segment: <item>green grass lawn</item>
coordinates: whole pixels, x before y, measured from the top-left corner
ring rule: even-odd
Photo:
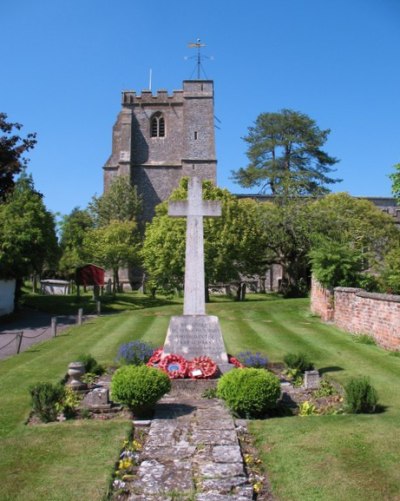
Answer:
[[[279,500],[400,500],[400,471],[398,467],[400,444],[400,359],[377,347],[353,342],[351,336],[321,322],[310,314],[307,300],[283,300],[273,296],[249,296],[245,303],[230,302],[220,298],[208,306],[208,313],[219,315],[228,352],[235,354],[243,350],[262,351],[273,362],[281,361],[287,352],[306,351],[318,369],[343,383],[352,376],[369,375],[380,396],[380,402],[387,409],[381,414],[359,416],[344,415],[276,418],[252,422],[250,427],[271,481],[274,493]],[[105,492],[122,442],[131,429],[126,421],[88,421],[56,423],[31,427],[24,424],[30,409],[29,384],[39,381],[58,381],[64,376],[68,364],[82,353],[90,353],[105,365],[113,363],[119,344],[138,338],[160,345],[164,339],[170,316],[181,313],[182,305],[162,300],[148,304],[147,299],[134,294],[124,294],[116,300],[116,307],[110,302],[110,309],[129,310],[118,314],[104,316],[64,332],[57,338],[34,346],[28,351],[0,362],[0,500],[101,500]]]

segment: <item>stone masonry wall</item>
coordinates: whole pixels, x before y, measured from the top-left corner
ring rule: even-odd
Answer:
[[[311,296],[311,308],[312,312],[319,314],[323,320],[328,320],[330,314],[336,326],[348,332],[355,334],[366,334],[372,336],[380,346],[390,350],[400,350],[400,296],[385,294],[369,293],[361,289],[340,287],[335,288],[333,304],[329,291],[324,297],[324,290],[317,282],[313,280]]]

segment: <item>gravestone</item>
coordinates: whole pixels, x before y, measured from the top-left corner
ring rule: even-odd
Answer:
[[[206,315],[205,305],[204,252],[203,227],[203,217],[217,217],[221,215],[221,206],[219,201],[202,200],[202,192],[201,179],[194,177],[189,180],[187,201],[169,202],[169,215],[173,217],[187,217],[185,265],[184,300],[184,310],[182,316],[175,316],[171,318],[164,347],[164,356],[172,353],[182,355],[186,360],[205,355],[209,357],[216,362],[221,372],[229,370],[228,358],[224,344],[220,327],[218,317]]]

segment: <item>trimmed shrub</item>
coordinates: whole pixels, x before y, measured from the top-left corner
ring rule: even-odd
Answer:
[[[63,400],[65,392],[64,387],[60,384],[53,385],[52,383],[44,382],[40,382],[31,386],[29,390],[32,398],[32,404],[35,414],[38,415],[43,422],[55,421],[59,410],[59,403]]]
[[[310,361],[307,355],[303,353],[289,353],[284,356],[284,361],[288,368],[297,370],[301,372],[308,370],[312,370],[314,367]]]
[[[266,368],[268,363],[268,359],[259,352],[253,353],[249,351],[239,353],[236,357],[245,367],[262,368]]]
[[[352,378],[345,387],[345,392],[346,410],[351,413],[371,413],[375,412],[378,400],[378,396],[376,390],[371,384],[369,378],[365,377],[358,378]]]
[[[146,364],[149,360],[152,355],[153,355],[154,349],[151,345],[145,342],[138,340],[136,340],[131,342],[121,345],[117,354],[116,361],[121,364],[128,365],[137,365]]]
[[[217,386],[217,396],[225,401],[231,410],[238,415],[246,418],[261,416],[271,409],[275,408],[277,400],[280,395],[280,385],[279,378],[273,374],[263,369],[249,368],[235,369],[223,375],[220,379]]]
[[[95,375],[100,375],[104,373],[104,369],[91,354],[82,354],[76,359],[79,361],[84,363],[86,373],[97,374]]]
[[[111,383],[111,393],[113,399],[127,406],[136,413],[147,413],[163,395],[170,391],[171,383],[167,374],[157,369],[145,365],[135,366],[130,365],[119,368],[114,374]]]

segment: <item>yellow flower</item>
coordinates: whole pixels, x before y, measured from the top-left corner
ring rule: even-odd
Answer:
[[[142,445],[141,443],[136,440],[133,440],[132,443],[133,450],[141,450],[143,446]]]
[[[255,493],[259,493],[261,491],[262,487],[262,483],[260,482],[255,482],[257,483],[253,484],[253,489]]]

